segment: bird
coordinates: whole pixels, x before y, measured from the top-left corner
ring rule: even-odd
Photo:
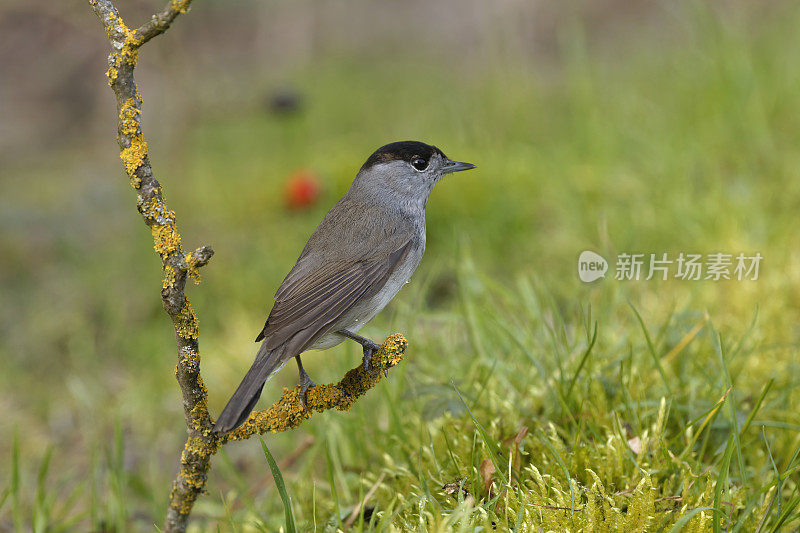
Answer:
[[[326,350],[349,338],[363,346],[363,367],[371,373],[370,360],[380,346],[371,340],[358,335],[358,331],[384,308],[408,281],[419,265],[426,247],[425,212],[429,196],[437,183],[446,175],[475,168],[474,164],[451,160],[437,147],[418,141],[400,141],[384,145],[373,152],[361,167],[348,190],[329,211],[312,234],[296,262],[277,290],[272,309],[256,341],[261,343],[254,362],[215,423],[214,432],[224,433],[234,430],[245,422],[254,408],[267,381],[294,357],[299,371],[300,399],[305,409],[306,392],[315,385],[303,367],[300,354],[311,349]]]

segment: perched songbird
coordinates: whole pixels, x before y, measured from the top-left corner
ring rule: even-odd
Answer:
[[[474,164],[450,161],[437,147],[414,141],[390,143],[376,150],[362,166],[349,189],[327,214],[311,236],[296,263],[277,291],[274,304],[263,329],[255,340],[262,343],[252,366],[222,412],[215,425],[215,432],[225,432],[235,429],[247,419],[259,398],[265,382],[291,359],[296,358],[301,388],[300,397],[304,402],[306,390],[315,385],[303,369],[300,354],[310,349],[328,349],[349,338],[363,345],[363,365],[369,371],[370,359],[380,346],[356,333],[388,304],[418,267],[426,246],[425,207],[434,185],[446,174],[475,168]]]

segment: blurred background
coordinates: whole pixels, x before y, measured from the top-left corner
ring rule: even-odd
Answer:
[[[355,501],[360,473],[381,462],[377,441],[404,446],[390,430],[365,443],[352,435],[375,412],[382,421],[396,404],[430,422],[442,416],[464,416],[449,382],[453,378],[469,392],[472,376],[521,347],[492,337],[502,328],[519,330],[539,320],[524,313],[541,301],[538,318],[564,314],[567,332],[579,329],[590,306],[601,331],[601,358],[647,349],[631,303],[666,350],[708,313],[719,331],[748,348],[731,365],[745,398],[756,394],[769,378],[777,379],[770,417],[789,429],[775,436],[775,453],[793,449],[800,419],[789,407],[796,399],[800,258],[797,216],[800,198],[800,6],[795,2],[597,0],[560,2],[510,0],[312,1],[197,0],[167,33],[144,46],[135,75],[144,101],[143,126],[154,170],[177,217],[185,248],[208,244],[217,251],[199,286],[187,288],[200,320],[200,344],[212,410],[218,412],[253,359],[255,338],[269,310],[272,295],[321,217],[346,189],[368,154],[385,143],[412,138],[437,145],[451,158],[476,163],[478,170],[449,177],[438,185],[428,205],[428,250],[421,268],[390,308],[363,331],[377,340],[397,330],[407,335],[412,346],[402,367],[349,414],[325,413],[297,431],[268,439],[279,462],[304,445],[306,455],[283,466],[299,502],[310,501],[309,479],[325,479],[325,438],[339,443],[333,453]],[[114,99],[104,76],[109,43],[85,1],[5,0],[0,7],[0,474],[7,501],[0,505],[0,532],[30,525],[115,531],[148,530],[161,519],[184,435],[172,330],[159,301],[160,267],[117,155]],[[216,460],[208,492],[197,508],[198,527],[213,527],[229,508],[235,517],[255,517],[274,531],[280,523],[280,502],[259,483],[268,474],[257,442],[229,446]],[[758,281],[615,281],[612,260],[621,253],[762,253],[764,259]],[[687,405],[711,406],[725,390],[706,380],[721,375],[708,345],[677,369]],[[523,418],[550,417],[561,408],[536,391],[542,371],[521,359],[504,367]],[[317,382],[333,381],[358,360],[358,347],[343,345],[327,353],[310,355],[305,367]],[[577,279],[577,256],[588,248],[611,260],[612,275],[589,285]],[[162,6],[160,1],[116,0],[124,20],[135,27]],[[538,332],[521,340],[544,366],[554,365],[553,350]],[[273,381],[263,406],[296,380],[288,368]],[[657,401],[667,390],[643,379],[639,400]],[[523,286],[537,296],[522,305]]]

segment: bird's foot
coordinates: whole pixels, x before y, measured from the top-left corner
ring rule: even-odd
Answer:
[[[373,375],[377,372],[372,371],[371,364],[371,360],[373,355],[379,350],[380,346],[372,341],[366,341],[368,342],[363,344],[363,367],[366,372]]]
[[[298,395],[301,405],[305,411],[307,408],[306,396],[309,388],[316,386],[316,383],[311,380],[307,373],[303,372],[300,376],[300,382],[299,380],[300,390]]]
[[[363,367],[366,372],[372,375],[376,374],[371,369],[371,361],[372,357],[380,348],[380,346],[374,342],[366,338],[346,330],[340,330],[338,333],[357,342],[363,346]],[[384,376],[388,377],[388,370],[384,369]]]

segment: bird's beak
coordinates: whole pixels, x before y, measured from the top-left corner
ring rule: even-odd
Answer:
[[[476,168],[476,165],[469,163],[463,162],[459,162],[447,160],[444,165],[442,169],[444,174],[468,170]]]

